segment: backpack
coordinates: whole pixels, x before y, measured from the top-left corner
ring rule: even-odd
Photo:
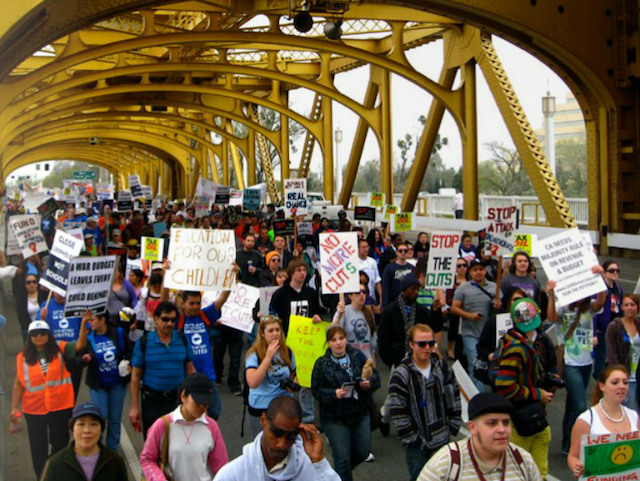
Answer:
[[[462,457],[459,442],[455,441],[446,445],[449,449],[451,460],[451,464],[447,481],[458,481],[461,475],[463,467],[462,464]],[[527,479],[524,460],[519,450],[509,444],[508,447],[514,459],[524,478]]]
[[[221,336],[220,330],[215,326],[211,322],[204,312],[202,310],[198,312],[201,319],[204,323],[209,333],[210,340],[212,345],[214,344],[215,340],[219,340]],[[180,313],[178,319],[176,326],[177,330],[182,333],[184,329],[184,326],[186,321],[186,317],[184,313]]]

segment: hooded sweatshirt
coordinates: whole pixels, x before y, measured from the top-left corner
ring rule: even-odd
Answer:
[[[326,458],[316,463],[312,463],[303,446],[302,439],[299,435],[290,450],[285,467],[269,474],[266,466],[261,448],[261,443],[263,434],[261,431],[253,442],[244,446],[242,455],[220,469],[214,481],[244,481],[248,480],[255,481],[340,481],[340,477],[331,467]]]

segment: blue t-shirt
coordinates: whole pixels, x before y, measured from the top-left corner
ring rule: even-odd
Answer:
[[[249,389],[249,406],[255,409],[267,409],[271,401],[277,397],[284,395],[294,396],[293,394],[280,387],[280,382],[287,379],[291,378],[292,371],[295,372],[296,368],[294,354],[290,350],[292,370],[290,369],[282,359],[279,352],[275,355],[262,383],[256,388]],[[253,352],[246,360],[245,365],[245,369],[258,368],[260,364],[257,353]]]
[[[44,320],[49,326],[56,341],[78,341],[81,323],[81,318],[79,317],[64,318],[64,303],[60,303],[52,296],[49,302],[47,318]],[[40,312],[46,305],[46,301],[40,306]],[[36,317],[39,321],[41,319],[39,311]]]
[[[118,351],[123,352],[125,348],[124,343],[124,331],[118,327],[118,339],[119,347],[116,346],[108,332],[102,335],[96,333],[92,331],[88,335],[88,339],[95,354],[95,361],[97,364],[97,370],[101,387],[105,388],[109,388],[119,383],[121,378],[118,371]]]
[[[161,342],[156,331],[150,331],[146,336],[146,354],[143,358],[140,342],[142,338],[136,342],[131,363],[133,367],[143,369],[142,381],[145,386],[156,391],[177,390],[183,382],[185,375],[185,363],[193,361],[193,354],[190,346],[185,344],[179,332],[173,330],[171,340],[168,345]]]
[[[214,382],[216,378],[215,373],[210,335],[208,326],[204,322],[201,317],[198,315],[193,317],[186,316],[183,331],[188,340],[193,353],[193,361],[196,371],[207,375]],[[209,320],[212,326],[220,317],[220,313],[217,309],[214,302],[211,305],[201,310]]]

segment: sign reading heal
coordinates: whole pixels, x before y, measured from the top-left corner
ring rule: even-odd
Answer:
[[[231,290],[235,283],[234,263],[236,258],[235,235],[233,230],[215,230],[172,228],[168,256],[171,263],[171,269],[166,271],[164,281],[165,287],[182,290],[208,291],[215,290]]]
[[[456,266],[459,253],[459,246],[462,234],[459,232],[433,232],[431,235],[431,240],[425,285],[425,289],[448,289],[454,287],[456,275]]]
[[[540,261],[548,279],[556,282],[555,294],[558,306],[566,306],[574,302],[596,294],[607,289],[601,276],[593,273],[591,269],[599,263],[590,243],[584,237],[578,229],[570,229],[540,241],[538,252]]]
[[[64,317],[82,317],[85,311],[89,310],[94,313],[103,313],[106,309],[116,264],[116,255],[98,257],[78,257],[72,260],[70,264],[69,275],[64,312]]]
[[[396,232],[409,232],[413,230],[413,213],[395,213],[392,218],[392,224],[391,231],[395,233]]]
[[[511,206],[507,207],[488,207],[487,210],[486,220],[490,221],[486,231],[486,242],[490,243],[492,255],[502,256],[511,255],[514,251],[514,232],[517,228],[518,210],[516,206]]]
[[[376,218],[376,207],[356,206],[354,209],[354,219],[361,221],[368,221],[375,222]]]
[[[357,249],[358,241],[356,232],[344,232],[340,233],[323,233],[319,234],[320,267],[322,283],[322,293],[327,294],[350,293],[358,292],[360,287],[359,272],[357,267],[358,263]]]
[[[9,217],[9,224],[14,233],[20,247],[22,255],[26,259],[41,252],[46,252],[48,248],[46,241],[42,233],[41,226],[41,215],[18,215]]]
[[[640,479],[640,431],[626,433],[614,433],[598,435],[582,435],[580,450],[580,460],[584,466],[584,472],[578,481],[627,481]]]
[[[311,387],[311,379],[313,370],[316,360],[323,356],[326,350],[326,332],[330,324],[327,322],[313,323],[312,319],[295,315],[291,315],[289,323],[289,328],[286,340],[286,344],[294,352],[296,363],[296,374],[300,385],[304,387]]]
[[[384,203],[384,194],[381,192],[370,192],[369,195],[369,205],[372,207],[383,207]]]
[[[146,260],[155,262],[157,261],[162,262],[164,253],[164,239],[160,238],[148,237],[141,237],[142,249],[141,257]]]
[[[42,285],[60,295],[64,296],[66,292],[69,278],[69,274],[70,264],[73,259],[78,256],[84,247],[84,241],[60,230],[56,230],[54,240],[48,260],[47,266],[39,282]]]
[[[236,283],[228,298],[222,307],[219,322],[224,325],[248,333],[252,332],[255,322],[253,318],[253,310],[256,303],[260,297],[260,289],[243,283]]]
[[[285,179],[284,184],[284,190],[285,194],[284,203],[285,215],[288,217],[293,216],[294,212],[299,216],[308,214],[307,205],[307,178],[302,178],[300,179]]]

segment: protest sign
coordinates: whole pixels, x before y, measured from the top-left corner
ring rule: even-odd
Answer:
[[[375,222],[376,218],[376,207],[356,206],[354,209],[354,218],[355,220]]]
[[[255,322],[253,318],[253,309],[260,296],[260,289],[246,284],[236,283],[226,301],[223,305],[221,311],[220,323],[229,327],[249,333],[252,332]]]
[[[58,204],[54,199],[50,197],[44,202],[38,206],[38,211],[40,215],[41,215],[43,219],[49,218],[54,216],[58,209]]]
[[[358,267],[358,240],[356,232],[343,232],[341,233],[323,233],[319,234],[320,266],[322,285],[322,294],[350,293],[359,292],[360,284]]]
[[[533,234],[515,234],[514,243],[514,252],[523,252],[527,253],[530,257],[534,257],[534,251],[535,243],[537,240],[537,235]]]
[[[210,213],[210,209],[211,201],[208,197],[204,196],[196,196],[194,200],[195,206],[195,218],[201,218],[206,216]]]
[[[273,219],[273,227],[275,235],[281,235],[283,236],[294,235],[294,219]]]
[[[584,466],[584,472],[578,481],[627,481],[640,479],[640,431],[626,433],[614,433],[599,435],[582,435],[580,449],[580,460]]]
[[[83,229],[85,228],[81,227],[83,228],[65,228],[64,231],[65,232],[71,236],[82,241],[84,247],[84,236]]]
[[[48,251],[48,247],[41,230],[41,216],[36,214],[34,215],[19,215],[10,217],[9,224],[14,233],[21,250],[22,255],[26,259],[35,254]]]
[[[146,202],[151,203],[153,195],[153,192],[151,186],[145,185],[141,185],[141,198],[145,199]]]
[[[510,313],[505,313],[501,314],[496,314],[496,347],[497,349],[501,338],[505,335],[507,331],[513,327],[513,322]]]
[[[167,229],[166,222],[162,221],[158,222],[153,223],[154,237],[158,238],[162,236],[163,233],[167,231]]]
[[[230,189],[230,196],[229,205],[232,206],[242,206],[243,204],[243,190]]]
[[[398,206],[394,205],[387,205],[385,206],[384,215],[384,220],[389,221],[391,217],[391,214],[395,214],[399,211]]]
[[[431,235],[431,240],[425,285],[425,289],[448,289],[454,287],[456,274],[456,266],[462,233],[458,232],[433,232]]]
[[[215,198],[217,190],[220,186],[214,182],[204,178],[200,178],[196,189],[195,196],[206,196],[212,200]]]
[[[23,206],[26,210],[26,212],[32,214],[39,213],[39,209],[40,205],[44,203],[49,197],[45,192],[38,191],[40,192],[33,192],[25,194],[23,201]]]
[[[94,313],[105,312],[111,287],[116,264],[116,256],[104,256],[102,257],[79,257],[72,260],[69,271],[69,278],[64,313],[64,317],[81,317],[87,309]]]
[[[70,265],[71,261],[79,255],[84,246],[84,241],[76,238],[60,230],[56,230],[54,240],[48,260],[47,266],[42,276],[39,281],[40,284],[60,295],[65,296],[68,283]]]
[[[288,217],[293,216],[294,212],[299,216],[308,214],[307,205],[307,181],[306,177],[301,179],[285,179],[284,184],[284,193],[285,191],[284,203],[285,215]]]
[[[141,239],[142,247],[141,258],[150,261],[157,261],[162,262],[163,258],[164,248],[164,239],[159,238],[147,237],[143,236]]]
[[[143,270],[142,267],[142,260],[139,258],[134,259],[126,258],[125,267],[125,279],[129,279],[129,274],[130,274],[132,270]]]
[[[213,290],[231,290],[235,282],[234,262],[236,258],[235,235],[233,230],[215,230],[172,228],[168,257],[171,263],[171,269],[165,272],[164,287],[182,290],[208,291]]]
[[[215,199],[214,203],[217,205],[228,205],[230,201],[230,188],[227,186],[218,186],[215,195]]]
[[[413,230],[413,213],[395,213],[392,217],[392,223],[391,232],[409,232]]]
[[[66,189],[71,189],[70,193],[68,194],[65,192],[65,195],[73,195],[71,194],[80,195],[85,195],[90,187],[92,188],[92,182],[83,181],[79,181],[74,179],[67,179],[63,181],[63,187],[66,191]]]
[[[96,197],[100,200],[106,200],[113,199],[114,191],[114,186],[110,184],[97,184],[95,190]]]
[[[309,235],[313,235],[313,226],[311,222],[298,222],[297,227],[297,234],[298,236]]]
[[[133,210],[133,199],[132,194],[129,190],[118,191],[117,200],[117,207],[119,212],[128,212]]]
[[[372,207],[383,207],[384,203],[384,194],[381,192],[370,192],[369,195],[369,205]]]
[[[243,205],[243,211],[259,211],[262,200],[262,193],[261,189],[255,188],[244,188]]]
[[[134,199],[137,199],[143,196],[141,180],[139,175],[129,175],[129,188]]]
[[[516,206],[511,206],[507,207],[488,207],[487,212],[486,219],[490,221],[489,225],[486,230],[486,242],[490,243],[492,255],[502,256],[511,255],[514,251],[514,232],[517,228],[518,214],[518,210]]]
[[[461,412],[461,417],[464,423],[468,422],[468,406],[469,402],[479,391],[459,361],[455,361],[451,367],[453,371],[460,390]]]
[[[571,229],[542,240],[539,258],[548,279],[557,282],[555,290],[556,301],[559,306],[566,306],[576,301],[596,294],[607,289],[601,276],[592,272],[592,267],[599,264],[597,257],[578,229]]]
[[[280,286],[271,286],[269,287],[264,287],[260,288],[260,295],[259,312],[261,316],[267,316],[270,311],[270,307],[271,299],[276,291],[278,290]]]
[[[295,315],[291,315],[289,323],[289,328],[286,340],[286,345],[294,352],[296,363],[296,374],[300,385],[304,387],[311,387],[311,379],[313,370],[316,360],[323,356],[326,350],[326,331],[330,325],[328,322],[324,322],[313,324],[312,319]]]
[[[21,248],[13,230],[10,226],[7,230],[7,241],[6,252],[5,250],[7,256],[19,255],[21,252]]]

